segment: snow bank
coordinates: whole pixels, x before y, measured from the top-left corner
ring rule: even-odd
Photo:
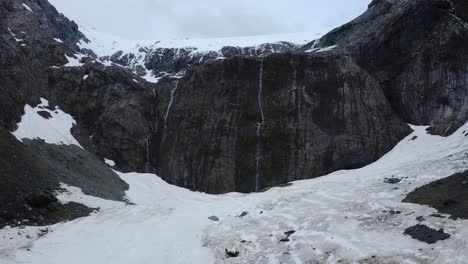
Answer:
[[[81,146],[71,133],[71,129],[76,123],[72,116],[64,112],[57,107],[53,110],[49,110],[49,102],[45,99],[41,98],[41,103],[34,108],[27,104],[24,109],[25,114],[22,116],[21,121],[18,125],[18,129],[12,133],[18,140],[22,141],[22,139],[41,139],[50,144],[60,144]],[[41,112],[44,116],[40,116]]]

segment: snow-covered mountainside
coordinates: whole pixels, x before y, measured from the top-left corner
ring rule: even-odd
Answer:
[[[0,230],[0,263],[33,263],[37,264],[88,263],[310,263],[466,263],[468,242],[468,221],[451,219],[429,207],[401,202],[406,195],[417,187],[467,169],[466,158],[468,154],[467,124],[447,138],[429,135],[424,127],[411,126],[415,131],[399,143],[393,150],[376,162],[361,169],[336,172],[317,179],[294,182],[287,186],[269,189],[263,192],[251,194],[230,194],[214,196],[191,191],[167,184],[154,174],[116,173],[131,186],[125,195],[130,203],[112,202],[83,194],[79,188],[63,185],[66,191],[58,192],[57,196],[62,203],[78,202],[100,210],[85,218],[45,227],[10,227]],[[404,231],[419,225],[424,226],[430,231],[439,232],[450,238],[432,245],[414,239]],[[41,135],[32,133],[29,138]]]
[[[314,40],[319,38],[331,29],[325,29],[321,32],[310,32],[256,36],[204,39],[193,38],[151,41],[135,41],[113,36],[85,27],[80,27],[80,31],[86,35],[86,39],[81,40],[79,44],[83,51],[92,51],[94,56],[104,62],[111,62],[128,68],[150,82],[157,82],[158,78],[167,74],[174,75],[181,71],[187,70],[189,66],[197,66],[217,60],[231,57],[236,55],[255,56],[265,56],[270,54],[297,50]]]

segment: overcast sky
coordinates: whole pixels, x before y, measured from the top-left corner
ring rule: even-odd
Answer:
[[[338,26],[350,20],[365,11],[370,0],[242,0],[78,0],[49,0],[61,12],[79,24],[95,27],[99,31],[132,39],[159,39],[193,37],[223,37],[281,33],[317,31],[325,28]]]

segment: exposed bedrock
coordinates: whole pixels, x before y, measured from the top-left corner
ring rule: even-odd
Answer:
[[[442,213],[451,215],[452,218],[457,219],[468,219],[468,171],[457,173],[449,177],[432,182],[415,190],[407,195],[403,202],[414,203],[433,207]]]
[[[55,196],[55,192],[61,190],[61,183],[81,188],[85,194],[119,201],[123,201],[128,185],[105,164],[94,155],[76,146],[71,146],[47,144],[41,141],[25,140],[24,144],[20,142],[9,132],[0,128],[0,228],[9,225],[47,225],[88,215],[92,210],[84,206],[75,203],[65,204],[60,203]]]
[[[303,55],[299,54],[276,54],[263,59],[242,57],[217,62],[189,73],[177,82],[168,78],[161,81],[158,88],[157,133],[151,140],[151,166],[156,169],[160,176],[172,183],[192,189],[215,193],[232,191],[249,192],[291,181],[316,177],[335,170],[357,168],[376,160],[410,132],[409,127],[398,119],[387,102],[377,81],[354,63],[352,58],[343,54]],[[256,174],[258,173],[258,185],[256,189]]]
[[[68,67],[49,70],[48,85],[41,93],[54,105],[58,105],[66,112],[73,115],[78,125],[72,131],[82,146],[101,157],[114,160],[121,171],[143,171],[146,163],[146,138],[153,133],[153,113],[154,103],[153,96],[154,84],[153,86],[124,69],[117,66],[106,67],[98,63],[89,62],[81,67]]]
[[[392,107],[405,122],[421,125],[433,125],[430,131],[437,134],[449,135],[466,122],[468,115],[468,28],[467,20],[468,4],[463,0],[415,0],[411,1],[391,0],[374,0],[367,12],[349,23],[342,26],[325,35],[319,42],[311,43],[304,48],[335,46],[352,54],[356,58],[357,64],[370,72],[380,83]]]
[[[67,62],[64,53],[72,53],[79,48],[75,45],[79,39],[84,38],[83,34],[78,31],[78,26],[62,15],[46,0],[26,0],[22,1],[10,0],[2,0],[0,6],[0,95],[0,126],[11,130],[15,129],[26,103],[39,103],[38,90],[47,83],[45,71],[52,65],[62,65]],[[32,11],[26,9],[23,4],[27,5]]]

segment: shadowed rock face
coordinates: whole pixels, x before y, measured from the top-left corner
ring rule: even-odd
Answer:
[[[47,76],[45,72],[51,65],[61,65],[67,62],[64,53],[70,54],[79,49],[76,45],[77,41],[85,36],[78,31],[78,26],[60,14],[45,0],[27,0],[23,1],[9,0],[0,1],[0,51],[0,93],[0,126],[13,131],[19,121],[26,103],[34,104],[39,102],[38,90],[47,84]],[[28,5],[34,12],[28,11],[22,4]],[[54,38],[61,39],[63,43],[57,42]]]
[[[93,209],[74,203],[63,205],[55,197],[54,192],[60,190],[60,183],[70,184],[82,188],[85,193],[108,199],[123,200],[124,192],[129,186],[124,182],[103,163],[92,154],[75,146],[65,146],[51,145],[36,141],[28,141],[26,145],[18,141],[7,131],[0,128],[0,228],[9,225],[15,226],[20,225],[47,225],[88,215]]]
[[[420,125],[433,125],[432,132],[443,135],[450,135],[468,119],[468,44],[468,27],[467,20],[468,6],[464,0],[418,0],[410,1],[388,0],[376,0],[371,3],[369,10],[361,16],[324,36],[319,42],[306,45],[306,49],[314,45],[318,47],[324,47],[336,45],[338,49],[346,50],[356,58],[357,64],[364,68],[379,81],[391,105],[400,117],[407,122]]]
[[[152,139],[152,160],[160,175],[170,182],[193,189],[214,193],[232,191],[249,192],[294,180],[316,177],[335,170],[361,167],[379,158],[410,132],[409,128],[394,115],[376,81],[368,74],[354,63],[352,58],[343,54],[308,55],[298,54],[283,54],[269,56],[263,59],[244,58],[240,57],[213,64],[188,74],[178,82],[168,116],[169,89],[175,89],[170,79],[159,84],[158,119],[157,135]],[[258,123],[262,123],[262,111],[264,120],[257,136]]]
[[[38,140],[23,140],[28,150],[41,165],[46,172],[38,176],[52,181],[61,183],[80,188],[84,194],[116,201],[124,201],[125,191],[129,188],[128,184],[124,181],[104,163],[94,155],[83,149],[77,146],[71,145],[63,145],[47,144]]]
[[[127,70],[117,66],[106,67],[90,58],[82,58],[84,65],[80,67],[63,67],[68,61],[65,55],[72,58],[79,48],[76,44],[79,40],[86,41],[85,35],[78,31],[78,26],[59,13],[46,0],[32,0],[22,1],[6,0],[0,2],[0,73],[0,126],[13,131],[22,116],[25,104],[37,105],[41,96],[73,116],[78,121],[78,127],[75,127],[73,133],[85,148],[99,156],[115,160],[120,169],[124,171],[143,171],[146,157],[145,139],[151,133],[152,91],[154,87]],[[29,11],[22,4],[29,6],[33,11]]]
[[[126,172],[138,170],[143,172],[146,162],[146,138],[153,133],[153,110],[154,104],[153,93],[154,87],[121,67],[115,66],[105,67],[99,63],[89,62],[80,67],[49,69],[48,84],[41,93],[54,105],[58,105],[66,112],[73,115],[78,124],[72,131],[84,148],[104,158],[114,160],[119,169]]]

